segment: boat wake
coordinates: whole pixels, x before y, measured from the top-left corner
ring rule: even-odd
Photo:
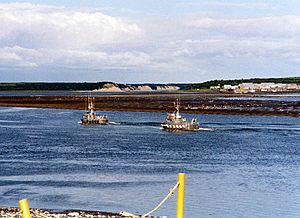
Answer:
[[[109,124],[114,125],[119,125],[134,126],[160,126],[160,123],[158,122],[109,122]]]
[[[114,125],[121,125],[123,123],[119,122],[109,122],[109,124]]]
[[[211,128],[201,128],[201,127],[196,131],[215,131],[215,129]]]

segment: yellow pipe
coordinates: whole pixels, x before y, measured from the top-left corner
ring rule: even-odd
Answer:
[[[184,190],[185,174],[183,173],[179,173],[178,176],[178,184],[179,182],[178,190],[177,203],[176,218],[184,218]]]
[[[28,204],[27,199],[23,199],[19,201],[20,208],[22,213],[22,218],[31,218],[31,217]]]

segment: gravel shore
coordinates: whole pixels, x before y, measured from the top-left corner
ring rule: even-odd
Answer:
[[[30,209],[31,215],[32,218],[84,218],[125,218],[125,216],[121,216],[120,214],[105,212],[88,211],[76,210],[56,211],[52,210],[38,209]],[[20,208],[7,208],[3,207],[1,208],[0,209],[0,217],[3,218],[22,218],[22,215],[19,209]]]

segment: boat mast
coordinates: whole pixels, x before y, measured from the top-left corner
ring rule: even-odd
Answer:
[[[94,111],[94,107],[93,98],[92,97],[88,97],[88,111],[89,109],[92,114]]]
[[[179,111],[180,105],[178,97],[176,100],[176,103],[174,102],[176,110],[175,115],[176,118],[180,118],[181,117],[180,114],[180,109]]]

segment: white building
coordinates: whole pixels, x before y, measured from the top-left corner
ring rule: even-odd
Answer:
[[[223,88],[224,91],[233,91],[236,93],[245,93],[264,92],[274,92],[285,91],[296,90],[300,90],[300,85],[293,83],[293,84],[273,83],[262,83],[258,84],[254,83],[242,83],[237,86],[228,85],[224,85]]]
[[[233,91],[238,89],[240,87],[238,85],[234,86],[230,85],[224,85],[223,88],[225,91]]]

